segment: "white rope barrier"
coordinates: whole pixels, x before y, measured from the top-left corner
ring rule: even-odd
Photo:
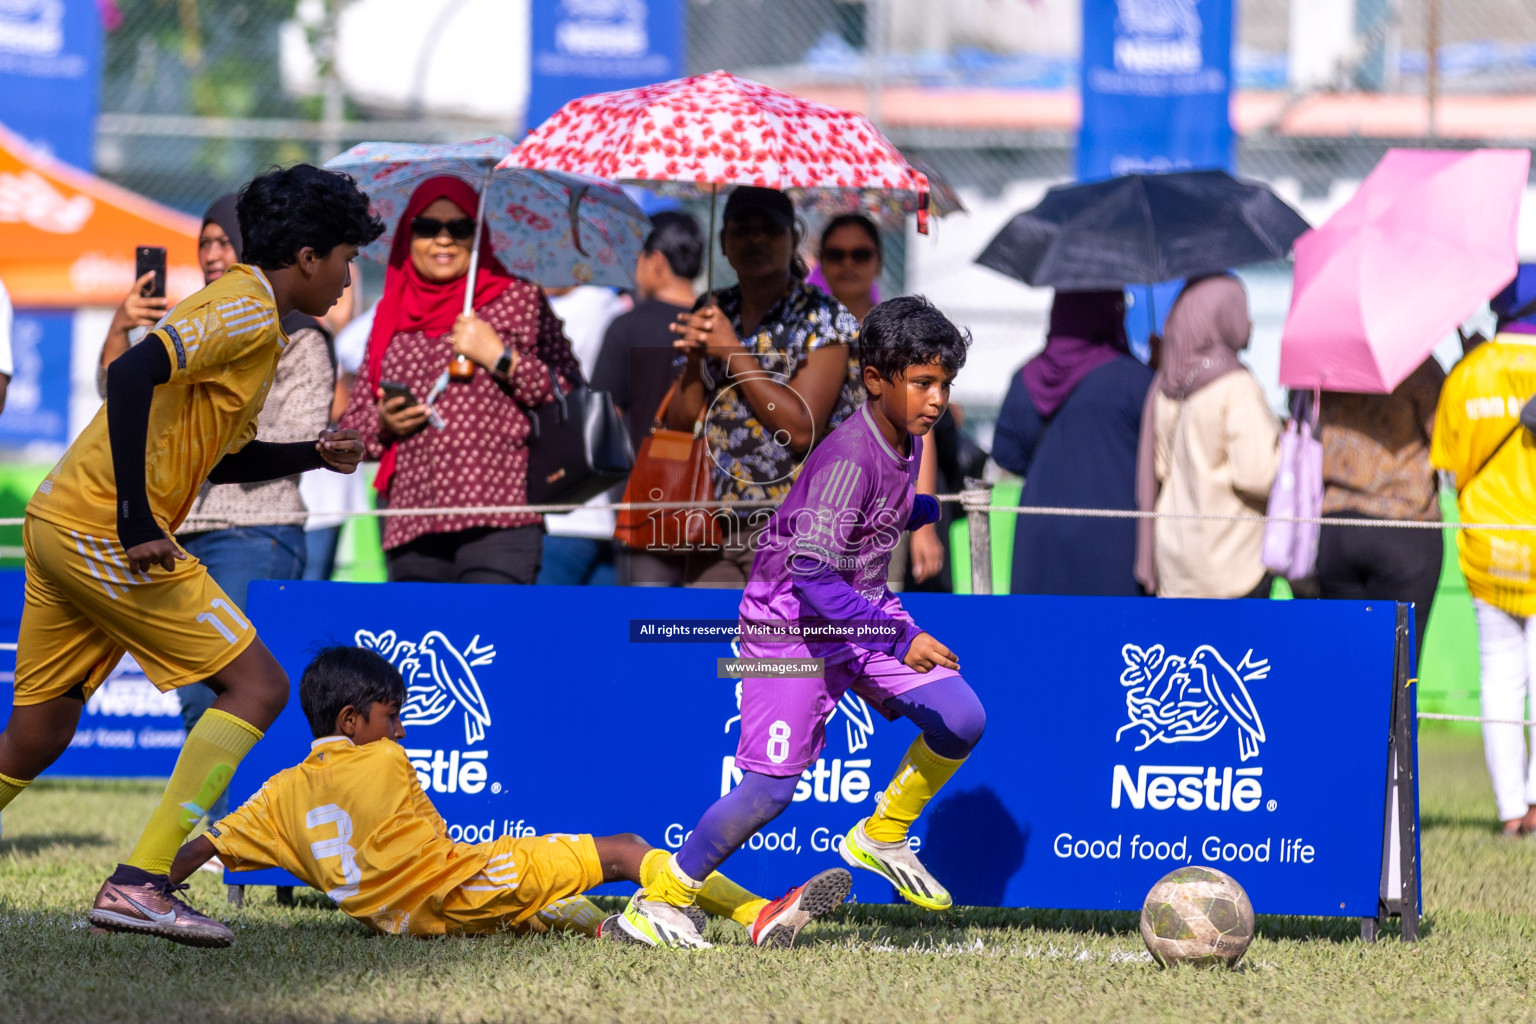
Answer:
[[[1517,720],[1484,718],[1479,716],[1424,712],[1418,712],[1417,717],[1422,720],[1428,720],[1469,723],[1511,725],[1526,727],[1536,726],[1536,720]]]
[[[935,496],[939,502],[961,504],[968,513],[984,511],[1022,516],[1138,520],[1143,519],[1185,521],[1276,523],[1430,530],[1478,530],[1502,532],[1536,532],[1536,522],[1519,524],[1376,519],[1334,516],[1320,517],[1272,517],[1256,514],[1183,513],[1114,509],[1091,509],[1044,506],[1004,506],[991,504],[991,492],[982,490]],[[778,502],[763,500],[704,506],[694,502],[621,502],[598,505],[576,504],[537,504],[348,510],[311,510],[301,515],[294,513],[259,513],[188,517],[182,529],[193,528],[203,523],[241,526],[256,525],[297,524],[310,517],[387,518],[425,516],[451,516],[556,515],[587,509],[598,511],[670,511],[696,509],[707,514],[740,509],[777,508]],[[0,518],[0,528],[23,525],[21,517]],[[0,557],[6,557],[6,549],[0,549]]]

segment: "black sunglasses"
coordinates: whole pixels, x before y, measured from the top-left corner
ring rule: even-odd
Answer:
[[[467,241],[474,237],[476,223],[473,218],[463,217],[445,221],[422,216],[412,219],[411,228],[414,237],[422,239],[437,238],[445,229],[454,241]]]
[[[875,250],[870,247],[859,247],[849,250],[836,247],[827,247],[822,250],[822,260],[826,263],[840,263],[849,260],[858,265],[866,264],[873,260],[876,254]]]

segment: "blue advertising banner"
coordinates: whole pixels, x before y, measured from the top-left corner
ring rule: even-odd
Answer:
[[[0,122],[32,144],[87,172],[93,168],[94,127],[102,50],[102,26],[97,4],[88,0],[8,0],[0,5]]]
[[[163,777],[171,774],[185,737],[176,693],[162,693],[148,681],[132,658],[125,658],[87,703],[71,746],[46,773],[50,777]],[[9,715],[14,680],[15,650],[24,598],[25,573],[18,571],[0,572],[0,727]]]
[[[1378,907],[1394,661],[1395,606],[1389,603],[1217,601],[919,595],[903,597],[915,620],[959,653],[963,672],[987,706],[989,726],[977,751],[916,825],[912,844],[960,904],[1132,910],[1156,879],[1180,864],[1210,864],[1236,876],[1260,913],[1374,917]],[[676,850],[703,811],[740,779],[733,760],[740,734],[740,681],[717,678],[717,660],[733,653],[714,628],[654,643],[633,621],[698,628],[697,620],[735,620],[738,593],[671,589],[471,587],[263,582],[251,587],[251,617],[296,684],[312,653],[327,643],[355,643],[377,650],[400,669],[408,685],[404,747],[455,840],[479,842],[510,834],[635,832]],[[728,862],[726,871],[744,885],[771,897],[836,863],[841,835],[867,814],[916,731],[905,720],[891,723],[851,693],[825,719],[826,748],[803,776],[792,807]],[[234,777],[233,804],[308,754],[311,737],[295,697]],[[856,871],[855,894],[863,902],[891,901],[894,891],[878,876]],[[280,871],[227,874],[231,883],[295,884]],[[669,694],[664,724],[653,710]]]
[[[4,414],[0,416],[0,449],[37,451],[48,460],[56,459],[68,442],[68,412],[71,389],[71,361],[74,311],[34,310],[16,310],[12,333],[13,376],[7,389]]]
[[[1078,178],[1087,181],[1121,174],[1235,166],[1229,112],[1233,35],[1233,0],[1083,0],[1082,117],[1078,149]]]
[[[584,95],[648,85],[682,75],[683,0],[531,0],[531,76],[526,125],[530,129],[548,118],[567,102]]]

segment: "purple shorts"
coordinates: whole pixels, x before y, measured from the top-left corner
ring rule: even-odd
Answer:
[[[887,708],[886,700],[931,682],[960,674],[939,666],[921,674],[892,656],[856,648],[854,656],[827,661],[823,678],[744,678],[741,685],[741,735],[735,759],[736,768],[776,777],[796,775],[813,764],[825,745],[825,724],[849,689],[889,721],[900,714]],[[780,649],[771,656],[786,656]]]

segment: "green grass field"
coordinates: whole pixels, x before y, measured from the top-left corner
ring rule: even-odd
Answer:
[[[1426,921],[1423,941],[1405,946],[1392,935],[1371,947],[1359,943],[1356,922],[1262,917],[1250,954],[1237,972],[1161,971],[1146,956],[1132,915],[962,909],[940,918],[899,907],[850,906],[803,934],[800,949],[767,954],[745,945],[735,925],[712,923],[709,937],[721,946],[695,955],[557,937],[422,941],[371,937],[313,893],[301,893],[293,907],[278,906],[270,890],[257,890],[241,912],[226,905],[216,876],[194,875],[193,902],[234,924],[238,945],[226,951],[193,950],[137,937],[90,935],[82,917],[96,887],[145,820],[158,793],[152,784],[40,783],[5,813],[0,854],[0,1022],[185,1021],[833,1021],[1127,1021],[1499,1021],[1536,1018],[1536,844],[1499,837],[1477,736],[1430,732],[1422,747]]]

